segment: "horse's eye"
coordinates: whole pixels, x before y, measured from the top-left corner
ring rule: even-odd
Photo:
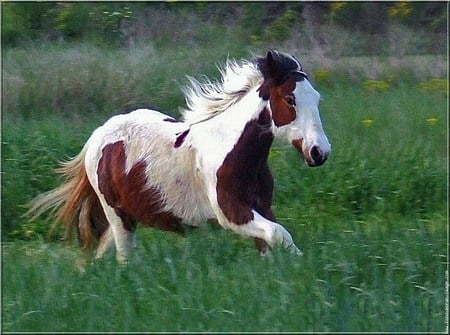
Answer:
[[[289,94],[290,95],[286,95],[285,98],[286,101],[289,105],[294,106],[296,105],[295,98],[294,96]]]

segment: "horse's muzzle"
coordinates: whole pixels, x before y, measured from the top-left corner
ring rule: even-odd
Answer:
[[[330,151],[325,152],[318,146],[313,146],[309,149],[303,147],[303,139],[295,139],[291,142],[296,148],[303,158],[306,163],[309,167],[317,167],[323,165],[327,159]]]

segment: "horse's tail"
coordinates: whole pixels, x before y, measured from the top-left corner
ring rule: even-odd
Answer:
[[[25,215],[31,217],[30,221],[35,219],[46,211],[50,209],[50,214],[49,218],[54,219],[50,234],[61,224],[65,227],[65,238],[69,240],[72,238],[74,229],[77,231],[79,242],[81,247],[86,250],[96,245],[101,236],[108,228],[108,224],[99,200],[95,192],[88,179],[84,163],[87,144],[77,156],[61,165],[56,171],[64,176],[65,182],[60,186],[54,189],[39,195],[30,202],[30,207],[28,211]]]

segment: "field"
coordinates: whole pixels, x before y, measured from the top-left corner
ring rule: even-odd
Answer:
[[[117,265],[111,252],[104,260],[93,262],[78,249],[75,242],[68,246],[55,239],[47,238],[49,224],[42,219],[31,223],[22,218],[26,202],[39,193],[58,185],[59,180],[52,171],[59,161],[77,154],[92,131],[120,108],[151,104],[176,117],[183,102],[180,85],[186,83],[184,75],[219,77],[214,64],[224,61],[228,51],[230,58],[250,57],[249,49],[229,44],[200,49],[181,47],[167,51],[153,47],[139,46],[131,50],[105,50],[86,44],[60,46],[53,44],[6,49],[3,56],[2,130],[2,330],[6,332],[64,332],[199,331],[402,332],[444,332],[447,326],[448,282],[447,226],[448,98],[445,58],[437,56],[420,56],[404,64],[370,58],[346,59],[339,69],[305,55],[305,68],[322,97],[320,108],[323,122],[333,150],[329,160],[320,168],[306,168],[291,145],[275,142],[270,154],[270,163],[275,179],[274,211],[279,221],[289,230],[305,256],[295,257],[282,250],[274,250],[272,257],[262,260],[254,249],[252,241],[213,227],[189,231],[186,238],[147,229],[138,229],[138,246],[127,268]]]

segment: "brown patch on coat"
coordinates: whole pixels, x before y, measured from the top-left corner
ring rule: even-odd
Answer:
[[[295,139],[291,141],[293,142],[292,143],[297,150],[305,161],[307,162],[311,162],[312,160],[307,149],[306,151],[303,147],[303,139]]]
[[[227,155],[222,165],[217,172],[217,183],[216,187],[218,204],[229,221],[235,224],[241,225],[247,223],[253,219],[253,215],[252,210],[254,209],[264,216],[273,216],[270,208],[272,200],[273,190],[273,178],[269,169],[267,160],[270,147],[273,141],[273,135],[270,129],[270,115],[268,110],[264,109],[260,114],[258,119],[249,121],[246,125],[239,139],[233,148]],[[261,242],[256,242],[258,246]]]
[[[176,140],[174,144],[174,147],[177,148],[181,146],[186,138],[186,137],[190,131],[190,128],[188,128],[188,129],[180,133],[175,134],[177,135],[177,136]]]
[[[171,117],[166,117],[168,118],[164,118],[163,121],[168,122],[174,123],[178,123],[181,122]]]
[[[275,87],[271,88],[269,102],[271,107],[273,120],[276,126],[280,127],[288,124],[295,120],[296,116],[295,103],[292,105],[287,102],[286,96],[293,95],[296,85],[296,81],[294,76],[290,76],[282,85]]]
[[[122,220],[124,228],[130,231],[134,230],[137,222],[142,222],[144,225],[166,230],[182,232],[181,219],[168,212],[163,210],[164,206],[163,198],[157,188],[149,186],[147,182],[147,177],[145,173],[146,165],[144,161],[140,161],[134,164],[128,173],[126,171],[126,159],[125,146],[123,141],[119,141],[105,146],[102,151],[102,156],[99,162],[97,171],[99,190],[103,194],[108,205],[114,208],[115,212]]]
[[[261,57],[256,60],[257,65],[265,80],[258,89],[260,97],[264,100],[269,100],[272,111],[272,115],[275,125],[279,127],[289,124],[296,118],[295,103],[295,98],[293,92],[296,86],[296,82],[304,80],[308,76],[302,70],[300,64],[293,57],[275,50],[270,50],[265,57]],[[285,97],[289,96],[289,100],[294,100],[290,104]]]

